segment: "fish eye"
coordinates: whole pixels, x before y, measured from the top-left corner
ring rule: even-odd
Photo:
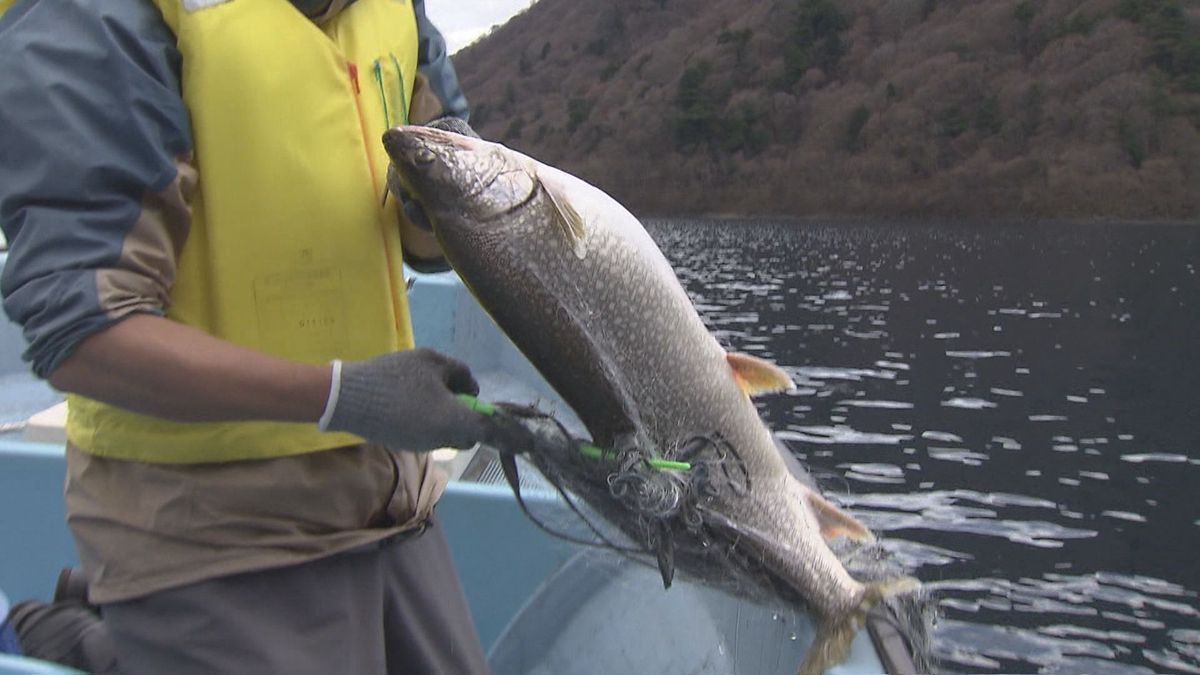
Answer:
[[[416,152],[413,159],[418,164],[427,165],[432,163],[436,159],[435,154],[430,149],[422,147]]]

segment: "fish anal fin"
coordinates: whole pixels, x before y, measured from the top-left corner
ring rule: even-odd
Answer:
[[[773,363],[757,357],[740,353],[726,353],[726,359],[732,370],[739,387],[749,396],[774,392],[795,390],[795,384],[787,373]]]
[[[539,172],[537,179],[543,190],[550,200],[553,207],[555,219],[563,235],[576,258],[581,260],[585,258],[587,252],[585,244],[587,233],[587,227],[585,219],[574,207],[566,196],[560,182]]]
[[[853,540],[870,542],[876,539],[868,528],[856,519],[814,491],[806,491],[805,500],[816,517],[821,533],[827,541],[840,537],[846,537]]]

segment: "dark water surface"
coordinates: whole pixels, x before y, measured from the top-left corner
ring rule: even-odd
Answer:
[[[794,375],[800,390],[759,400],[764,417],[808,464],[833,499],[863,518],[941,599],[934,649],[946,672],[1200,673],[1200,226],[1036,225],[1001,226],[823,225],[810,223],[653,221],[647,224],[712,330],[726,347],[771,359]]]

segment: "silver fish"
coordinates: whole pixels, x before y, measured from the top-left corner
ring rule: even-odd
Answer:
[[[795,387],[784,370],[753,356],[727,353],[706,328],[664,256],[636,218],[607,194],[582,180],[501,145],[424,127],[409,126],[390,129],[382,139],[403,189],[423,206],[448,260],[485,309],[579,416],[598,447],[613,449],[616,461],[578,457],[531,457],[543,472],[556,473],[559,479],[656,557],[668,587],[675,567],[706,580],[720,581],[721,567],[744,569],[760,588],[804,602],[817,617],[820,630],[800,672],[816,673],[843,659],[865,612],[887,595],[909,588],[911,580],[864,584],[852,578],[826,543],[827,538],[873,539],[867,528],[792,475],[749,396]],[[648,458],[688,460],[694,468],[686,473],[644,468]]]

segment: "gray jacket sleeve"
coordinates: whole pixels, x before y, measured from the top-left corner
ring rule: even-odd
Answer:
[[[431,23],[426,14],[424,0],[414,0],[413,6],[416,16],[419,38],[418,73],[426,79],[432,92],[440,102],[445,115],[461,118],[465,121],[469,119],[469,104],[462,90],[455,70],[449,56],[445,39],[437,28]]]
[[[20,0],[0,18],[0,154],[0,224],[11,246],[0,283],[7,315],[22,326],[29,346],[25,356],[39,376],[50,374],[84,338],[135,312],[163,313],[173,279],[175,259],[191,218],[180,190],[181,168],[187,170],[191,146],[187,113],[179,93],[179,57],[173,36],[150,2],[113,2],[109,0]]]

